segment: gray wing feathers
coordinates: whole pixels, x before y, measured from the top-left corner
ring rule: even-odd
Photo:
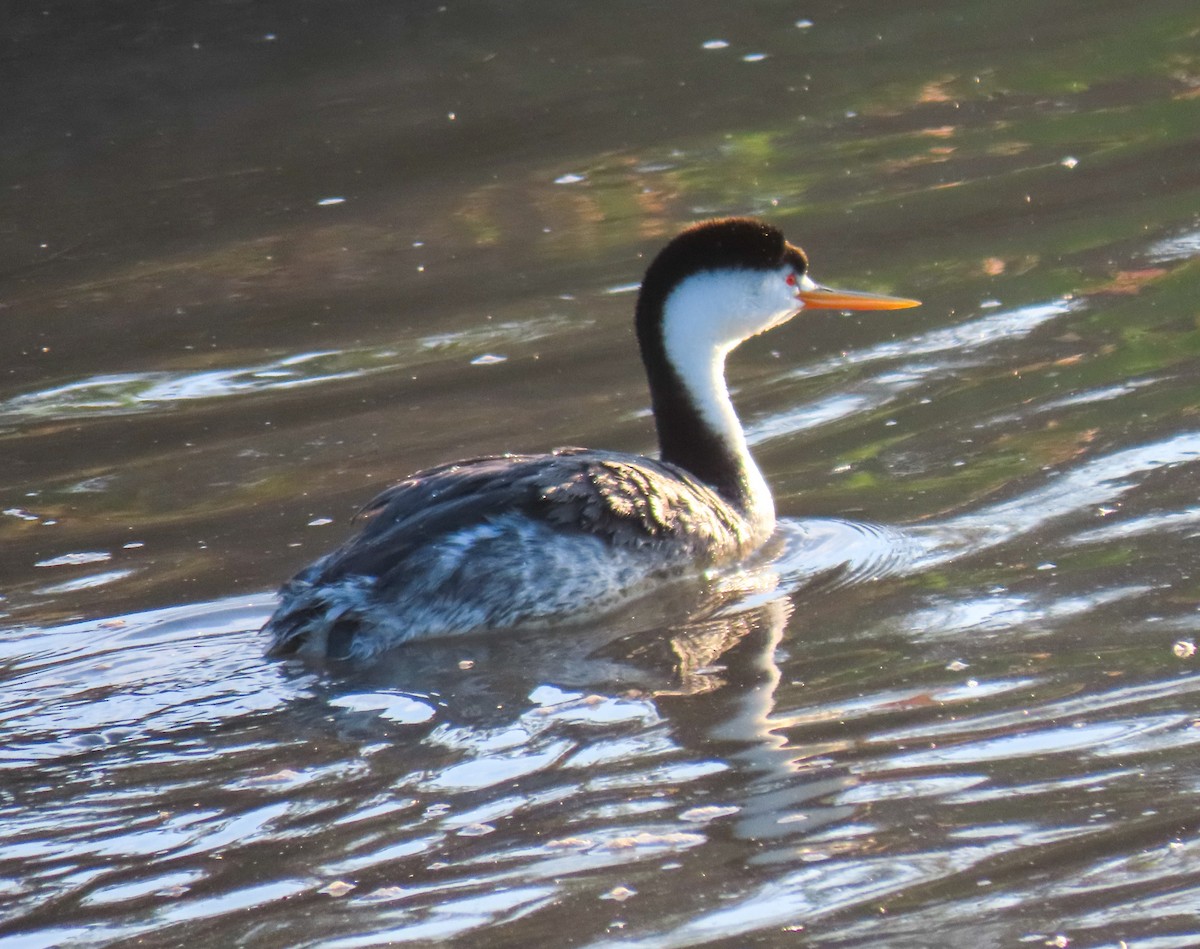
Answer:
[[[742,517],[711,490],[675,467],[642,457],[577,449],[560,449],[549,455],[484,457],[425,470],[385,490],[362,510],[370,518],[359,535],[310,569],[327,580],[349,575],[379,576],[393,572],[411,553],[447,535],[516,512],[567,533],[575,531],[594,535],[618,547],[681,546],[679,553],[696,556],[713,543],[742,539]]]
[[[547,455],[482,457],[422,471],[384,491],[362,510],[367,519],[358,535],[287,582],[281,606],[264,627],[272,636],[272,653],[295,653],[313,636],[322,655],[344,656],[363,651],[357,635],[364,607],[397,599],[404,602],[405,617],[372,619],[378,627],[371,650],[419,636],[505,625],[545,614],[555,595],[584,605],[608,603],[649,575],[667,576],[695,565],[707,566],[742,556],[753,544],[744,517],[712,490],[674,466],[638,456],[564,448]],[[607,585],[579,587],[580,579],[607,575]]]

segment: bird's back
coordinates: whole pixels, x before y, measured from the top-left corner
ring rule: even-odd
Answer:
[[[406,640],[530,624],[575,614],[593,614],[622,604],[649,583],[693,569],[730,561],[747,553],[758,542],[741,512],[680,468],[641,456],[577,449],[560,449],[550,454],[493,456],[462,461],[422,471],[384,491],[363,509],[368,521],[355,537],[293,578],[283,589],[283,602],[266,626],[276,654],[369,655]]]

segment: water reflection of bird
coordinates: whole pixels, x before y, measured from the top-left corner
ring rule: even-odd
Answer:
[[[545,455],[510,455],[470,459],[422,471],[387,489],[365,508],[371,518],[358,534],[285,584],[280,606],[265,626],[272,654],[363,658],[409,640],[586,619],[620,606],[671,579],[738,561],[765,543],[776,525],[772,496],[750,453],[723,379],[725,358],[742,341],[788,321],[803,309],[878,310],[916,306],[917,301],[820,287],[807,276],[807,257],[773,227],[747,218],[704,222],[682,232],[659,253],[646,272],[636,306],[636,331],[649,384],[660,445],[660,458],[566,447]]]

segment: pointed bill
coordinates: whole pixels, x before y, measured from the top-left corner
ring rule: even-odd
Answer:
[[[915,307],[921,305],[920,301],[878,294],[854,291],[846,291],[817,286],[810,290],[801,290],[797,295],[807,309],[828,309],[849,311],[890,310]]]

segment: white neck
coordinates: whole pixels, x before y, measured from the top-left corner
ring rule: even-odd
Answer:
[[[772,494],[751,455],[727,388],[724,371],[726,357],[739,343],[790,318],[799,308],[784,280],[783,272],[739,271],[715,271],[698,274],[681,282],[665,301],[662,323],[665,353],[702,421],[738,461],[749,496],[747,515],[764,534],[773,530],[775,518]]]

